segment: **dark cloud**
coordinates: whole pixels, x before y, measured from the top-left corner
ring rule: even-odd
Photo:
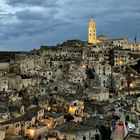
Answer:
[[[93,15],[96,22],[97,30],[97,34],[106,34],[109,38],[128,37],[130,41],[133,40],[135,33],[140,39],[140,27],[139,29],[140,21],[140,11],[139,4],[140,6],[140,1],[136,0],[105,0],[107,1],[101,0],[78,0],[74,1],[70,0],[54,0],[56,1],[48,0],[3,0],[0,3],[0,46],[0,50],[29,50],[35,47],[40,47],[41,44],[55,44],[64,41],[68,39],[78,39],[87,40],[87,29],[89,20]]]

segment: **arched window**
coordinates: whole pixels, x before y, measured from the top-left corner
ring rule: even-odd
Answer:
[[[8,130],[9,126],[5,126],[7,127],[4,129]]]
[[[53,88],[55,89],[53,90],[58,91],[58,87],[57,86]]]
[[[83,136],[83,140],[86,140],[86,138],[87,137]]]

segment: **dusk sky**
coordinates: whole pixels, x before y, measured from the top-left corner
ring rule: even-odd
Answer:
[[[133,41],[136,33],[139,42],[140,40],[140,0],[0,0],[0,50],[16,51],[25,50],[31,50],[34,48],[38,48],[42,45],[50,45],[60,43],[66,40],[74,39],[87,40],[87,34],[88,24],[91,17],[93,15],[96,22],[97,31],[97,35],[103,34],[111,38],[115,38],[128,37],[129,41]]]

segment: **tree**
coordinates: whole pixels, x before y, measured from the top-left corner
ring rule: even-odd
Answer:
[[[101,140],[99,138],[99,134],[95,134],[95,140]]]
[[[102,140],[110,140],[111,134],[111,132],[110,128],[103,125],[102,124],[99,128],[100,134],[101,132]]]
[[[115,79],[112,74],[109,76],[108,82],[109,86],[108,84],[109,88],[109,90],[112,94],[113,93],[116,91],[116,84]]]
[[[110,49],[109,52],[108,61],[109,59],[109,64],[112,66],[114,66],[114,49]]]

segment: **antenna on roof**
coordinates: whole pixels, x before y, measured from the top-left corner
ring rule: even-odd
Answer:
[[[137,36],[135,34],[134,42],[137,43]]]

